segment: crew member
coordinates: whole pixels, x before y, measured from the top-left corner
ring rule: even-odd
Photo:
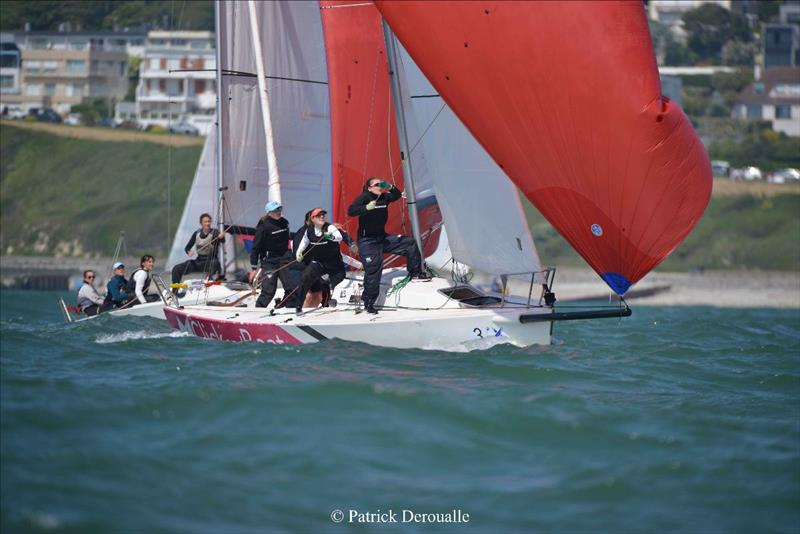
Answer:
[[[423,270],[420,252],[413,238],[400,235],[386,235],[385,226],[388,219],[388,205],[401,198],[402,192],[387,182],[373,176],[367,180],[361,193],[348,208],[348,216],[359,216],[358,241],[358,249],[365,272],[362,298],[367,312],[373,314],[378,313],[374,306],[379,293],[384,253],[392,253],[405,256],[408,272],[411,277],[422,280],[430,280],[430,276]]]
[[[284,306],[296,302],[296,284],[287,266],[292,260],[289,250],[290,233],[288,221],[282,217],[282,206],[277,201],[270,201],[265,206],[265,214],[258,222],[250,256],[251,270],[249,277],[251,282],[260,263],[262,271],[261,291],[256,303],[256,307],[267,307],[275,294],[277,289],[277,282],[279,278],[284,288]]]
[[[210,214],[204,212],[199,219],[201,228],[194,232],[185,246],[185,252],[190,257],[195,254],[196,248],[197,257],[175,265],[171,272],[171,280],[173,284],[179,283],[185,274],[193,272],[206,272],[209,278],[221,275],[221,266],[218,258],[218,244],[225,241],[225,233],[212,228],[212,218]]]
[[[310,215],[312,224],[308,225],[295,253],[296,260],[306,265],[302,275],[296,311],[301,312],[306,292],[327,273],[329,280],[329,295],[345,277],[344,265],[339,247],[339,243],[343,240],[343,236],[336,226],[325,221],[326,211],[321,208],[315,208]],[[323,306],[327,306],[330,299],[323,300]]]
[[[104,300],[99,294],[93,285],[95,277],[95,272],[91,270],[86,270],[83,274],[83,282],[78,292],[77,299],[77,305],[80,310],[88,316],[92,316],[97,315]]]

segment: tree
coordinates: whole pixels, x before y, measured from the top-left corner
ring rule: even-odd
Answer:
[[[752,66],[754,63],[755,56],[758,51],[758,45],[753,42],[747,43],[737,40],[729,40],[722,48],[721,52],[722,62],[727,65],[738,66]]]
[[[728,41],[736,39],[744,43],[751,42],[752,36],[747,21],[743,16],[717,5],[709,3],[687,12],[683,16],[684,27],[688,36],[687,43],[689,49],[697,55],[698,59],[708,61],[712,63],[718,63],[720,59],[722,48]]]

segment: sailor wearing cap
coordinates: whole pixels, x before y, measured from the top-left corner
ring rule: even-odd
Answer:
[[[296,309],[297,313],[301,311],[306,291],[324,275],[328,273],[330,292],[333,293],[334,288],[346,277],[339,244],[344,238],[336,226],[327,222],[326,217],[327,212],[321,208],[315,208],[310,215],[311,224],[307,226],[304,234],[295,252],[296,261],[305,263]]]
[[[297,284],[294,280],[290,269],[285,268],[292,260],[289,250],[290,233],[288,221],[282,217],[282,205],[275,201],[269,201],[265,206],[265,215],[258,221],[250,257],[251,268],[250,279],[252,279],[260,264],[262,270],[261,291],[256,303],[256,307],[267,307],[276,293],[279,278],[289,299],[288,305],[294,304],[297,297],[294,293]]]
[[[120,262],[113,263],[113,275],[107,284],[107,292],[106,301],[104,302],[103,309],[118,308],[125,304],[129,298],[126,288],[128,281],[125,277],[125,268],[124,264]]]

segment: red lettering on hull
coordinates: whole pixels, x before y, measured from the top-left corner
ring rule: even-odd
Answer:
[[[169,307],[165,307],[164,311],[169,324],[174,328],[202,338],[241,342],[248,341],[277,344],[298,344],[303,342],[289,333],[283,328],[273,324],[262,324],[246,323],[204,318],[190,315],[184,312]]]

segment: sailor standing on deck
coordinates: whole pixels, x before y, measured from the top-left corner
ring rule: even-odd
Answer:
[[[379,294],[384,252],[406,256],[408,274],[413,278],[429,280],[431,276],[423,271],[420,252],[413,238],[400,235],[386,235],[385,226],[388,219],[388,204],[401,198],[402,192],[387,182],[375,177],[368,179],[361,194],[352,203],[348,209],[348,216],[359,216],[358,241],[358,248],[365,272],[362,298],[367,312],[373,314],[378,313],[374,306]]]
[[[297,297],[295,293],[296,284],[287,266],[292,260],[289,250],[290,233],[288,221],[282,217],[282,206],[277,201],[270,201],[265,206],[266,214],[258,222],[250,256],[251,270],[249,277],[251,282],[260,263],[262,271],[261,292],[256,303],[256,307],[267,307],[276,293],[279,278],[284,288],[284,300],[291,299],[290,304],[295,302]]]

